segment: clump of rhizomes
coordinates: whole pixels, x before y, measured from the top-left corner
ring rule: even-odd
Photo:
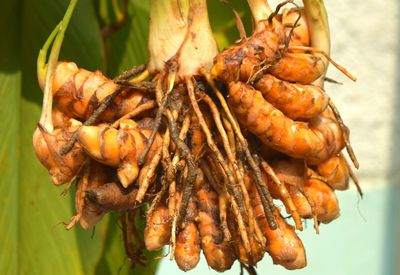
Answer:
[[[133,264],[145,264],[141,249],[157,250],[169,244],[171,256],[182,270],[194,269],[202,249],[210,267],[218,271],[228,270],[237,258],[250,273],[255,272],[253,266],[262,259],[266,250],[275,262],[290,270],[306,266],[305,249],[295,230],[302,230],[302,219],[313,219],[316,231],[320,222],[327,223],[338,217],[339,207],[334,191],[347,189],[349,175],[359,185],[341,150],[346,146],[354,164],[358,165],[348,139],[348,131],[333,103],[326,94],[318,79],[324,76],[327,64],[325,58],[333,62],[323,51],[311,43],[304,10],[297,8],[278,12],[285,2],[273,13],[265,1],[248,1],[256,21],[254,33],[231,46],[218,55],[209,24],[205,0],[188,0],[186,6],[154,0],[152,9],[150,59],[148,67],[140,65],[111,81],[99,72],[89,72],[70,62],[58,62],[44,104],[42,119],[34,136],[35,149],[39,158],[52,175],[55,184],[68,183],[67,190],[76,178],[76,213],[66,228],[71,229],[78,221],[85,228],[93,227],[108,211],[119,211],[126,251]],[[169,32],[158,29],[164,22],[158,13],[165,8],[174,11],[168,19],[169,24],[181,23],[174,46],[164,48],[153,40],[158,35],[168,38]],[[135,224],[135,215],[143,204],[148,204],[144,237],[139,236]],[[279,199],[294,222],[295,228],[283,218],[273,199]],[[39,73],[39,82],[48,84]]]

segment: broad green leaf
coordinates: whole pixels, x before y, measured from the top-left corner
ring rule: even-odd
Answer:
[[[19,21],[17,16],[15,16],[18,10],[18,1],[9,1],[2,4],[0,11],[0,33],[2,37],[7,39],[7,43],[0,43],[0,95],[2,100],[0,102],[0,131],[1,135],[0,144],[0,191],[2,195],[0,198],[0,242],[2,246],[2,253],[0,253],[0,274],[17,274],[18,265],[18,258],[17,254],[18,248],[18,204],[16,203],[18,199],[18,183],[19,179],[18,168],[18,152],[19,110],[20,84],[21,77],[20,66],[20,60],[18,52],[19,46],[19,37],[17,32],[19,28]],[[14,28],[9,28],[10,24]]]
[[[59,194],[63,190],[53,186],[50,182],[47,172],[39,163],[34,154],[31,141],[34,128],[39,118],[42,94],[37,84],[35,63],[39,49],[52,29],[62,17],[68,1],[18,1],[8,0],[2,2],[0,13],[0,30],[5,43],[0,43],[2,57],[0,63],[0,93],[2,97],[0,111],[2,118],[0,125],[2,136],[0,143],[0,186],[2,193],[0,215],[0,241],[4,250],[0,257],[0,274],[92,274],[99,258],[105,236],[106,222],[97,228],[97,233],[92,240],[90,237],[91,232],[85,232],[78,228],[70,232],[66,231],[60,221],[67,221],[73,215],[74,203],[71,197],[61,198]],[[65,53],[69,58],[93,68],[103,66],[104,62],[102,44],[92,6],[86,1],[82,1],[71,23],[68,42],[65,43]]]
[[[147,63],[147,50],[148,32],[149,10],[149,1],[129,1],[127,6],[128,14],[127,22],[123,25],[121,29],[110,36],[108,43],[108,71],[111,76],[115,76],[123,71],[131,68],[136,65]]]

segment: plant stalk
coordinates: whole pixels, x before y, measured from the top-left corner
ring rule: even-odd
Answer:
[[[52,32],[49,37],[40,51],[37,61],[37,69],[38,79],[39,83],[42,88],[44,87],[44,97],[42,107],[42,111],[41,116],[39,121],[42,125],[47,131],[51,132],[53,131],[52,114],[52,103],[53,99],[52,90],[54,74],[57,64],[60,51],[64,37],[65,32],[67,28],[74,10],[78,0],[71,0],[63,19],[56,27]],[[52,43],[52,46],[48,61],[46,65],[46,58],[48,49]]]
[[[251,10],[251,12],[256,24],[260,21],[268,19],[268,18],[272,12],[273,12],[268,3],[266,0],[247,0],[247,2]]]
[[[325,8],[323,0],[303,0],[304,7],[307,23],[309,29],[311,40],[311,47],[319,49],[324,52],[330,57],[331,44],[330,46],[330,32],[329,28],[327,12]],[[319,79],[314,82],[314,84],[319,85],[323,85],[324,79],[328,68],[329,62],[325,57],[323,60],[325,67],[325,71],[323,75]]]
[[[151,75],[161,71],[166,67],[166,63],[173,60],[178,66],[176,77],[178,81],[184,79],[184,77],[196,75],[201,67],[208,69],[212,67],[213,58],[217,55],[218,51],[216,42],[213,36],[208,16],[206,0],[150,0],[150,28],[148,49],[149,51],[149,58],[148,69]]]

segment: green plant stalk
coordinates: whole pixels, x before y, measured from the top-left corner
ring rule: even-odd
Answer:
[[[121,8],[120,8],[117,0],[113,0],[111,1],[112,3],[112,8],[114,12],[116,18],[116,22],[121,22],[123,20],[124,14],[122,10],[121,12]]]
[[[304,8],[306,16],[307,24],[309,29],[311,40],[311,46],[318,49],[324,51],[328,55],[330,55],[331,46],[330,41],[330,32],[329,28],[327,11],[326,11],[323,0],[303,0]],[[325,71],[323,75],[315,82],[318,84],[322,84],[324,80],[325,75],[328,68],[329,62],[328,60],[324,58]]]
[[[174,58],[178,66],[177,78],[181,79],[186,76],[196,75],[201,67],[211,68],[213,59],[218,53],[217,45],[213,35],[209,21],[206,0],[150,0],[150,27],[148,47],[149,53],[148,71],[152,74],[162,71],[168,61]]]
[[[37,61],[37,68],[38,80],[40,85],[44,92],[44,96],[41,116],[39,122],[44,126],[47,131],[51,132],[53,131],[52,114],[52,89],[55,69],[57,64],[60,51],[64,37],[65,32],[67,28],[76,5],[78,0],[71,0],[69,4],[66,12],[62,20],[56,27],[52,32],[42,48],[39,53]],[[47,65],[46,62],[46,58],[48,50],[51,44],[52,46]]]

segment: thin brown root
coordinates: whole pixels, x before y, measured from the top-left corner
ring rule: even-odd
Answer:
[[[190,150],[186,144],[179,136],[176,123],[173,119],[173,116],[169,109],[167,109],[166,114],[168,121],[168,125],[171,135],[172,139],[179,150],[183,158],[185,158],[188,169],[188,175],[186,179],[185,185],[182,196],[181,205],[178,213],[177,222],[179,223],[183,218],[191,196],[193,192],[194,182],[196,178],[196,172],[197,166],[190,151]]]
[[[214,141],[212,137],[212,133],[207,125],[203,115],[200,109],[195,96],[193,84],[190,78],[186,79],[187,84],[189,97],[194,111],[198,119],[200,125],[204,133],[209,147],[212,153],[212,157],[215,158],[216,163],[222,168],[222,173],[226,176],[229,183],[227,185],[228,189],[232,194],[235,198],[241,210],[241,216],[247,219],[247,213],[243,204],[243,200],[241,192],[237,190],[236,183],[235,179],[232,172],[230,168],[227,164],[224,158]]]
[[[203,92],[198,91],[204,101],[209,107],[213,116],[215,124],[219,132],[222,139],[222,143],[228,158],[230,164],[230,168],[234,173],[241,189],[242,194],[244,199],[245,209],[247,209],[248,220],[249,226],[249,234],[252,235],[255,231],[257,239],[260,243],[264,243],[264,238],[262,234],[260,229],[256,225],[253,210],[250,203],[250,199],[248,193],[244,184],[243,174],[241,174],[231,147],[228,136],[224,128],[221,118],[220,114],[217,107],[211,98]]]
[[[139,90],[139,91],[151,94],[154,94],[156,87],[156,83],[154,82],[145,81],[141,82],[132,82],[124,80],[120,80],[118,81],[113,81],[117,84],[129,87],[133,89],[134,90]]]
[[[232,186],[235,185],[235,181],[232,172],[229,168],[225,161],[225,160],[213,139],[212,134],[199,107],[194,91],[193,83],[191,79],[187,77],[186,81],[188,89],[189,98],[190,98],[193,109],[198,119],[200,125],[205,135],[208,145],[210,149],[216,157],[218,162],[223,168],[228,178],[229,182]]]
[[[324,81],[335,84],[339,85],[343,85],[343,83],[332,78],[328,77],[325,76],[324,79]]]
[[[243,22],[241,19],[241,18],[237,11],[233,8],[232,7],[233,14],[234,12],[236,26],[239,33],[241,39],[245,39],[247,36]]]
[[[222,117],[222,120],[225,128],[227,132],[228,137],[231,150],[234,157],[236,160],[236,142],[234,132],[231,124],[227,118],[224,112],[221,113]]]
[[[142,241],[138,238],[138,234],[134,222],[134,212],[126,211],[122,211],[120,219],[122,229],[122,233],[123,237],[125,252],[134,268],[138,264],[142,266],[146,266],[146,258],[142,255],[143,246]],[[134,244],[131,237],[135,237],[136,243]],[[136,249],[136,251],[132,250],[134,246]]]
[[[221,92],[217,88],[209,73],[202,67],[201,72],[204,77],[217,96],[226,115],[233,128],[235,133],[238,138],[242,148],[249,163],[255,175],[256,179],[256,183],[257,189],[260,194],[265,214],[270,228],[275,230],[277,227],[274,215],[273,216],[272,210],[274,206],[272,198],[269,192],[267,187],[263,181],[259,167],[254,160],[249,150],[247,141],[244,137],[236,120],[231,112],[225,99]],[[260,192],[261,186],[264,192]]]
[[[333,112],[342,130],[342,133],[343,139],[345,143],[346,149],[352,161],[355,168],[358,169],[359,167],[359,163],[356,157],[353,149],[350,142],[349,137],[349,130],[347,126],[344,123],[340,115],[339,111],[331,99],[329,99],[329,103],[328,101],[329,106]]]
[[[87,189],[89,182],[90,168],[90,164],[86,162],[80,169],[80,171],[84,168],[82,177],[77,184],[77,188],[75,196],[76,198],[76,210],[77,214],[72,217],[70,221],[66,226],[67,231],[68,230],[72,229],[75,224],[80,220],[84,206],[85,206],[85,201],[82,197],[83,192]],[[73,180],[69,181],[73,183]]]
[[[253,65],[252,68],[251,72],[247,81],[246,80],[246,84],[251,85],[258,79],[262,76],[264,71],[265,71],[271,67],[271,64],[268,63],[266,64],[265,60],[256,65]],[[259,68],[254,74],[253,71],[255,67],[259,67]]]
[[[234,154],[233,155],[233,150],[227,134],[221,120],[220,112],[219,112],[217,107],[213,101],[208,95],[203,92],[198,92],[201,96],[201,98],[209,107],[213,116],[214,121],[220,135],[222,139],[222,143],[226,153],[228,157],[229,162],[234,165],[234,167],[237,171],[237,166]],[[242,182],[243,181],[243,177],[241,177]],[[239,180],[240,182],[240,178],[239,176]]]
[[[293,35],[294,30],[298,25],[299,22],[301,18],[301,13],[299,9],[296,10],[296,11],[298,14],[298,16],[295,21],[293,25],[292,27],[291,25],[291,28],[286,40],[285,44],[285,48],[286,50],[289,46],[290,41]],[[300,7],[294,3],[293,4],[298,8]]]
[[[269,21],[267,22],[272,22],[272,19],[276,16],[277,16],[281,8],[286,5],[290,3],[295,5],[297,8],[298,6],[294,3],[293,2],[293,0],[287,0],[282,2],[277,5],[275,11],[270,14],[267,20]]]
[[[220,178],[220,182],[223,182],[223,188],[220,192],[225,194],[230,203],[233,212],[234,212],[239,228],[239,232],[245,248],[246,252],[249,256],[249,258],[252,258],[251,253],[250,245],[248,236],[243,218],[244,218],[242,213],[246,214],[244,207],[242,194],[240,192],[237,188],[232,188],[235,186],[230,185],[228,178],[222,167],[218,162],[214,154],[208,155],[208,159],[212,169],[214,172],[215,178]],[[209,184],[214,187],[212,183]],[[219,172],[217,176],[217,171]]]
[[[238,229],[240,233],[241,239],[242,239],[245,250],[249,257],[250,258],[252,258],[252,255],[251,248],[248,235],[246,230],[246,226],[243,220],[243,218],[240,211],[238,206],[234,198],[227,193],[228,200],[230,201],[232,210],[236,218],[238,226]]]
[[[299,188],[299,192],[300,190],[301,194],[303,194],[310,206],[312,214],[314,225],[314,229],[315,227],[316,234],[319,234],[319,225],[317,217],[317,211],[314,203],[308,194],[303,188]]]
[[[66,229],[69,230],[70,230],[74,227],[76,223],[78,223],[81,217],[81,213],[77,213],[79,214],[74,215],[71,219],[69,223],[66,225]]]
[[[173,216],[171,230],[171,235],[170,252],[170,260],[173,260],[174,258],[175,253],[176,241],[178,217],[177,213],[175,211],[175,214]],[[180,208],[180,204],[178,203],[176,206],[176,208]]]
[[[363,198],[364,195],[358,179],[354,172],[350,166],[350,165],[345,157],[341,154],[344,160],[349,172],[349,174],[354,183],[361,198]]]
[[[309,51],[322,54],[328,61],[332,64],[340,71],[350,79],[353,81],[355,81],[358,79],[354,76],[342,66],[336,62],[324,51],[320,49],[308,46],[290,46],[286,49],[289,50],[294,50],[294,51],[298,50]]]
[[[146,65],[142,64],[141,64],[121,73],[120,75],[115,78],[114,77],[114,81],[117,81],[126,80],[140,73],[143,73],[146,69]]]
[[[170,183],[169,188],[168,206],[169,216],[171,220],[171,230],[170,247],[169,245],[170,251],[169,250],[170,256],[170,260],[174,259],[176,243],[177,231],[178,213],[177,209],[180,209],[181,193],[176,190],[177,187],[175,177],[174,180]]]
[[[254,266],[252,265],[248,265],[241,262],[240,261],[240,266],[241,272],[240,270],[240,275],[243,275],[243,270],[246,270],[249,275],[257,275],[257,273]]]
[[[224,234],[224,240],[230,242],[232,239],[227,223],[227,210],[228,204],[226,196],[226,194],[219,196],[219,211],[220,215],[221,228]]]
[[[187,113],[184,118],[184,122],[183,120],[182,125],[179,135],[179,137],[181,140],[185,140],[186,138],[186,136],[190,127],[190,122],[191,122],[189,113],[188,115]],[[177,163],[178,161],[179,160],[175,161]],[[175,156],[174,157],[175,159]]]
[[[115,90],[112,94],[107,96],[101,103],[99,106],[93,113],[83,124],[83,126],[89,126],[95,123],[100,116],[113,101],[125,88],[121,85],[119,88]],[[68,153],[73,147],[76,141],[78,136],[77,131],[75,131],[70,138],[67,143],[60,148],[60,154],[63,155]]]
[[[150,163],[142,168],[139,175],[139,187],[135,200],[137,203],[141,203],[152,180],[154,179],[155,171],[160,161],[162,153],[162,146],[160,146],[157,150]]]
[[[152,201],[146,213],[146,215],[147,219],[151,217],[156,207],[159,203],[165,194],[168,189],[169,185],[166,179],[166,177],[163,177],[162,180],[162,186],[160,190]]]
[[[172,174],[172,177],[169,171],[172,169],[172,173],[174,172],[171,165],[171,161],[169,149],[170,143],[170,132],[168,128],[167,128],[164,134],[162,146],[162,162],[164,169],[164,171],[167,171],[166,176],[168,182],[170,182],[173,176]]]
[[[177,172],[177,165],[180,161],[180,157],[179,152],[176,152],[171,162],[169,154],[168,146],[166,147],[163,142],[163,157],[165,165],[165,171],[167,171],[165,176],[166,184],[164,185],[169,186],[169,193],[170,191],[169,198],[170,199],[169,206],[169,212],[172,216],[175,211],[175,205],[171,205],[174,203],[174,198],[176,186],[176,182],[175,175]],[[179,138],[183,140],[185,139],[190,125],[190,119],[189,115],[186,115],[179,134]],[[168,136],[170,136],[168,128]],[[176,119],[176,117],[173,118]]]
[[[221,186],[217,184],[217,180],[213,175],[210,168],[205,160],[201,159],[200,160],[200,165],[203,172],[212,188],[218,193],[219,205],[219,217],[220,215],[221,228],[223,232],[225,241],[231,241],[232,237],[227,224],[227,201],[226,192],[224,189],[223,191]]]
[[[157,101],[159,108],[158,108],[156,116],[154,120],[154,125],[152,131],[145,148],[143,149],[142,153],[138,156],[137,161],[138,165],[143,165],[146,157],[155,139],[156,135],[157,134],[162,121],[162,117],[164,112],[165,112],[167,100],[170,93],[172,89],[167,91],[163,96],[162,93],[162,83],[163,79],[159,78],[157,82],[156,91],[157,97]],[[162,95],[162,99],[160,99],[158,95]]]
[[[298,230],[303,230],[302,222],[299,213],[298,213],[296,208],[288,191],[285,184],[281,182],[273,170],[270,166],[265,160],[261,160],[261,164],[264,170],[270,177],[274,183],[278,188],[280,196],[284,204],[287,208],[289,213],[292,217]]]
[[[75,181],[77,177],[77,175],[75,175],[66,185],[65,189],[60,193],[60,196],[64,197],[65,196],[66,196],[70,189],[72,185]],[[82,166],[78,172],[77,174],[79,174],[81,170],[84,165],[82,165]]]

